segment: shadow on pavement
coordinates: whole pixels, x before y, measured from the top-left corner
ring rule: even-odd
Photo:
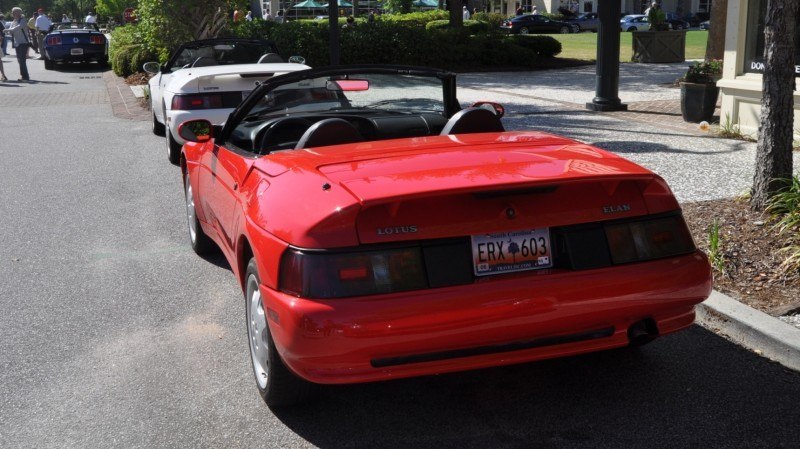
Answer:
[[[797,424],[800,420],[800,375],[761,358],[695,325],[687,331],[660,339],[639,350],[622,349],[569,358],[494,369],[389,382],[328,388],[327,398],[300,409],[275,410],[276,417],[313,445],[325,448],[356,447],[654,447],[787,447],[797,442]]]

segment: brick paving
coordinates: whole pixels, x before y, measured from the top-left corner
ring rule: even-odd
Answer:
[[[125,83],[124,79],[114,74],[113,71],[105,71],[103,77],[108,93],[114,116],[120,118],[138,121],[147,121],[151,120],[151,112],[142,106],[139,99],[135,97],[129,85]]]

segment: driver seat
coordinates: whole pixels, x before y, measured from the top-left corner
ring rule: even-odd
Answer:
[[[505,130],[499,117],[494,113],[486,109],[472,107],[463,109],[452,116],[445,125],[440,134],[442,136],[446,135],[474,133],[497,132],[504,132]]]
[[[365,140],[356,128],[351,124],[345,120],[337,118],[331,118],[319,121],[306,130],[295,147],[296,150],[300,149],[361,142]]]

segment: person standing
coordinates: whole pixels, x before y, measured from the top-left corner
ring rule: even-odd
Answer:
[[[246,16],[245,15],[245,20],[249,22],[253,20],[252,15],[252,11],[248,10]]]
[[[45,58],[44,49],[44,38],[49,32],[52,25],[51,21],[43,9],[40,8],[38,11],[39,15],[35,22],[37,47],[41,58]]]
[[[18,81],[26,82],[30,80],[26,62],[27,54],[30,43],[28,35],[28,29],[27,24],[22,15],[22,9],[18,7],[13,7],[12,12],[13,20],[6,32],[12,37],[17,59],[20,69],[20,77]]]
[[[462,8],[462,12],[463,20],[469,20],[471,16],[467,6],[463,6]]]
[[[94,13],[90,11],[85,19],[85,24],[91,26],[96,27],[96,18]]]
[[[0,35],[2,35],[2,44],[1,42],[0,47],[2,50],[3,56],[8,56],[7,45],[10,40],[6,38],[5,30],[6,26],[5,25],[5,16],[0,13]]]
[[[63,24],[67,24],[71,23],[71,19],[69,18],[67,14],[62,14],[62,18],[61,23]]]
[[[264,12],[263,16],[263,20],[268,21],[272,20],[272,17],[269,9],[265,9]]]
[[[30,44],[31,44],[30,49],[32,49],[35,53],[39,53],[39,49],[37,43],[36,32],[36,28],[35,23],[38,18],[39,14],[38,12],[34,12],[31,18],[27,22]]]

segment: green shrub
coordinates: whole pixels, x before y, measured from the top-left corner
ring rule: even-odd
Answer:
[[[391,23],[404,24],[408,26],[412,26],[425,27],[429,22],[437,20],[447,20],[449,17],[449,11],[435,9],[434,10],[426,11],[414,12],[406,14],[385,14],[378,16],[378,21],[391,22]]]
[[[497,13],[492,13],[480,12],[473,15],[472,19],[490,24],[490,29],[496,29],[500,27],[507,19],[505,15]]]
[[[449,20],[434,20],[429,22],[425,25],[425,29],[428,30],[441,29],[445,29],[449,28],[450,25]]]
[[[266,39],[270,34],[272,29],[279,25],[281,25],[274,21],[255,20],[251,21],[240,21],[231,25],[231,31],[234,36],[253,39]]]
[[[566,19],[565,18],[564,14],[558,13],[539,13],[543,16],[556,21],[563,21]]]
[[[165,62],[166,58],[160,58],[159,52],[148,48],[142,43],[141,30],[135,25],[128,25],[123,27],[117,27],[112,33],[112,38],[109,45],[109,59],[111,63],[112,69],[118,76],[127,76],[142,70],[142,66],[145,62],[152,61],[158,61]]]
[[[553,57],[561,53],[562,49],[561,42],[550,36],[538,35],[513,35],[508,37],[514,44],[535,52],[539,57],[546,58]]]

